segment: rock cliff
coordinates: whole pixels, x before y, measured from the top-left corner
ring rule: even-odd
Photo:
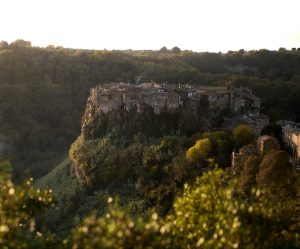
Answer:
[[[101,85],[95,88],[91,89],[82,121],[82,127],[81,132],[84,139],[86,140],[98,138],[115,129],[121,130],[125,134],[129,136],[133,135],[139,132],[151,136],[158,136],[170,134],[191,134],[200,130],[207,129],[209,125],[208,118],[208,109],[209,103],[204,97],[200,98],[196,98],[189,95],[188,89],[179,89],[171,85],[167,87],[152,83],[145,83],[138,85],[119,83]]]

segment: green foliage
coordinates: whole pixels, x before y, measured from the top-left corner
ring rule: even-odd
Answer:
[[[198,247],[207,248],[220,248],[233,247],[234,245],[238,245],[239,241],[236,232],[240,226],[240,221],[237,215],[237,209],[236,204],[232,202],[231,191],[225,192],[222,186],[221,171],[206,174],[201,178],[197,180],[194,187],[186,186],[183,197],[177,200],[174,205],[174,217],[170,218],[174,220],[174,233],[178,236],[183,248],[194,248]]]
[[[85,219],[82,224],[73,231],[72,238],[72,248],[80,248],[85,249],[98,248],[117,249],[122,248],[127,249],[136,248],[175,248],[170,246],[172,242],[169,236],[169,231],[167,226],[162,226],[162,222],[154,212],[149,222],[147,222],[141,218],[134,219],[128,216],[128,214],[118,208],[116,205],[110,204],[108,212],[106,214],[99,218],[93,215]],[[109,201],[113,200],[109,197]]]
[[[259,167],[260,167],[259,172],[257,175],[257,180],[260,185],[265,186],[269,186],[274,185],[277,187],[282,186],[287,187],[290,181],[291,181],[292,171],[292,166],[290,162],[289,161],[289,155],[284,151],[271,151],[265,155]]]
[[[51,230],[55,230],[61,235],[77,223],[75,217],[84,218],[95,208],[97,213],[76,228],[66,247],[81,248],[105,247],[110,248],[195,248],[197,244],[204,248],[300,248],[295,233],[299,233],[300,193],[299,176],[291,169],[286,156],[281,153],[266,154],[264,158],[247,152],[241,161],[240,173],[233,177],[233,183],[228,182],[228,176],[219,171],[213,171],[200,177],[193,186],[194,178],[202,174],[202,168],[186,160],[186,149],[192,146],[190,139],[175,137],[149,139],[139,133],[137,119],[132,118],[131,138],[116,134],[105,134],[114,130],[110,127],[101,139],[85,141],[80,138],[73,144],[69,154],[72,163],[66,161],[35,185],[44,188],[51,187],[58,202],[57,206],[40,215],[51,204],[49,191],[39,191],[32,186],[32,182],[17,187],[11,180],[11,169],[8,163],[2,163],[0,179],[0,238],[1,248],[55,248],[57,242],[42,227],[45,219]],[[19,40],[13,43],[0,42],[0,142],[2,156],[11,158],[16,165],[15,174],[23,179],[27,174],[25,166],[29,165],[30,173],[36,176],[44,174],[61,159],[79,132],[79,123],[90,88],[99,83],[115,82],[147,82],[151,81],[179,83],[183,82],[217,84],[219,80],[232,80],[234,85],[248,87],[264,99],[265,111],[272,114],[273,119],[286,118],[299,119],[299,51],[282,50],[278,52],[265,50],[230,52],[226,54],[208,53],[162,49],[162,51],[91,51],[67,49],[60,47],[34,48],[28,41]],[[194,158],[212,156],[218,164],[228,165],[228,156],[234,144],[237,150],[254,139],[248,129],[238,128],[230,139],[230,132],[211,132],[202,136],[207,142],[202,151],[200,145]],[[170,133],[175,134],[179,128],[176,122],[179,117],[186,121],[180,131],[189,135],[201,127],[200,119],[190,118],[189,113],[162,115],[155,121],[159,129],[153,128],[153,117],[150,110],[143,121],[149,133],[145,134],[157,137]],[[106,206],[107,196],[120,195],[120,205],[137,217],[131,219],[126,212],[111,208],[106,215],[99,218]],[[162,215],[172,211],[174,199],[181,194],[185,182],[190,182],[183,195],[176,200],[173,214],[164,219],[156,216],[149,220],[138,217],[153,208]],[[113,125],[119,117],[117,113],[110,121]],[[86,189],[74,175],[90,186]],[[202,106],[207,106],[209,100],[202,98]],[[62,240],[57,247],[62,249],[66,240]],[[206,115],[207,108],[197,110]],[[258,186],[263,190],[251,191]],[[34,219],[39,213],[39,221]]]
[[[203,160],[208,159],[211,153],[211,143],[209,139],[207,138],[203,138],[205,139],[200,139],[196,141],[195,145],[188,150],[186,154],[187,159],[193,162],[198,162],[202,159]]]
[[[274,197],[275,198],[277,194],[279,195],[285,192],[286,196],[295,193],[295,183],[294,185],[295,177],[293,168],[290,162],[289,163],[290,158],[288,154],[284,151],[271,150],[265,153],[260,154],[255,150],[249,149],[250,145],[243,147],[240,151],[239,160],[235,160],[235,164],[233,169],[235,174],[238,175],[239,188],[242,192],[247,193],[254,187],[262,188],[269,192],[270,197]]]
[[[51,191],[34,189],[30,180],[24,186],[14,186],[10,179],[10,165],[6,162],[1,164],[0,184],[1,189],[0,194],[1,203],[0,210],[1,219],[0,230],[0,240],[1,246],[9,248],[81,248],[85,249],[94,248],[194,248],[244,248],[248,249],[287,248],[300,248],[299,239],[299,211],[300,177],[292,171],[288,170],[286,166],[280,167],[289,161],[283,152],[270,152],[265,155],[261,163],[260,157],[249,154],[240,176],[236,177],[221,170],[215,169],[205,173],[189,184],[184,184],[183,194],[177,197],[170,212],[165,216],[159,216],[157,212],[146,212],[142,217],[139,205],[150,195],[158,197],[162,197],[161,204],[168,202],[166,198],[168,191],[177,192],[173,185],[178,179],[178,164],[182,163],[174,154],[179,144],[188,144],[186,140],[173,137],[166,137],[158,143],[146,145],[141,157],[145,175],[143,187],[150,187],[142,199],[135,199],[127,194],[127,205],[124,205],[124,199],[120,197],[120,204],[125,208],[121,209],[113,201],[112,197],[108,197],[108,209],[104,212],[98,211],[105,208],[107,197],[104,192],[99,191],[87,194],[83,199],[75,199],[70,201],[81,203],[77,209],[85,208],[80,217],[86,217],[75,227],[71,233],[67,230],[65,236],[53,236],[45,230],[40,230],[44,219],[40,216],[38,225],[39,229],[35,228],[35,215],[42,212],[51,205],[52,201]],[[61,213],[64,222],[68,221],[68,212],[75,215],[74,211],[61,212],[63,208],[68,206],[68,196],[72,196],[73,188],[76,184],[69,175],[69,162],[65,161],[49,175],[38,182],[37,186],[47,187],[54,186],[54,194],[58,200],[58,205],[54,210],[50,210],[45,214],[55,219],[55,213]],[[155,165],[163,170],[159,171],[164,176],[160,178],[150,170]],[[243,178],[247,190],[240,194],[238,188],[242,186],[239,177]],[[196,176],[183,173],[182,183]],[[266,171],[273,181],[265,181]],[[183,164],[188,172],[192,167],[188,164]],[[287,187],[291,194],[282,191],[282,187]],[[260,188],[255,188],[256,174]],[[92,209],[96,209],[93,215],[88,214]],[[132,210],[137,208],[137,212],[132,216]],[[96,206],[92,205],[97,195]],[[112,139],[112,135],[105,139]],[[269,168],[276,172],[269,172]],[[172,206],[173,199],[169,200]],[[81,211],[76,211],[77,216]],[[168,165],[168,171],[164,165]]]
[[[194,162],[198,162],[202,159],[200,158],[203,158],[201,154],[199,149],[194,147],[194,146],[190,148],[189,148],[186,154],[186,158],[191,161]]]
[[[194,146],[197,150],[198,149],[202,158],[207,158],[210,154],[212,149],[211,147],[211,143],[209,139],[205,138],[204,139],[198,140],[196,142]]]
[[[266,201],[276,209],[277,214],[276,216],[283,220],[290,230],[299,230],[300,221],[299,210],[300,205],[299,190],[299,175],[293,169],[289,161],[289,157],[287,153],[283,151],[273,151],[275,150],[267,152],[266,154],[259,154],[251,153],[243,155],[240,165],[241,167],[239,175],[237,175],[237,186],[236,184],[237,191],[243,198],[247,200],[251,199],[251,190],[254,188],[259,188],[263,190]]]
[[[222,167],[227,167],[230,163],[230,157],[233,147],[233,143],[231,138],[232,134],[228,129],[228,131],[224,130],[225,131],[206,132],[201,135],[201,139],[198,139],[194,145],[187,150],[186,155],[187,160],[196,163],[200,163],[203,167],[207,167],[207,163],[205,163],[209,158],[213,158],[215,163]]]
[[[115,138],[109,134],[108,136],[96,140],[92,140],[84,141],[81,135],[75,142],[74,142],[70,149],[69,156],[74,165],[76,175],[86,184],[91,187],[95,186],[100,187],[105,187],[112,183],[121,183],[127,180],[127,176],[130,177],[130,172],[135,173],[131,171],[131,164],[127,163],[129,158],[127,158],[137,156],[136,160],[139,160],[141,153],[138,146],[132,145],[134,149],[130,148],[122,150],[123,148],[117,145],[122,138]]]
[[[12,171],[12,167],[9,161],[4,161],[0,160],[0,165],[1,179],[7,179],[5,178],[9,179],[11,175]]]
[[[300,103],[299,97],[300,91],[299,85],[295,85],[297,86],[293,86],[293,90],[288,94],[287,98],[287,102],[290,109],[289,110],[293,112],[297,117],[299,121],[300,112],[298,107]]]
[[[50,46],[46,48],[32,47],[29,41],[18,40],[10,44],[4,41],[0,42],[0,115],[2,119],[0,126],[0,142],[5,145],[5,157],[9,158],[14,164],[19,178],[24,177],[24,164],[30,169],[30,175],[39,176],[44,175],[52,167],[58,163],[78,134],[80,129],[80,120],[82,116],[90,88],[100,83],[115,82],[148,82],[152,81],[174,83],[190,82],[196,84],[200,82],[205,82],[210,85],[216,84],[221,80],[230,80],[236,85],[249,87],[254,90],[255,94],[263,98],[267,113],[272,114],[274,119],[280,119],[287,118],[300,119],[298,104],[299,80],[299,51],[271,51],[265,50],[221,53],[198,53],[190,51],[179,51],[176,47],[172,51],[165,48],[161,51],[91,51]]]
[[[176,195],[181,192],[183,183],[187,181],[191,181],[200,173],[201,169],[190,164],[185,158],[185,149],[192,143],[185,137],[168,136],[161,139],[154,143],[144,147],[143,151],[142,166],[137,172],[137,189],[143,196],[149,200],[151,206],[155,208],[160,214],[166,214],[172,207],[173,201]]]
[[[224,172],[217,170],[205,174],[197,180],[194,186],[186,186],[182,197],[177,200],[174,205],[174,215],[170,216],[170,221],[174,226],[173,234],[182,248],[194,248],[198,247],[205,248],[295,248],[299,245],[296,233],[286,231],[287,227],[281,226],[284,222],[276,213],[276,209],[271,207],[266,201],[260,190],[252,190],[250,196],[250,202],[246,202],[241,199],[237,198],[234,194],[232,186],[224,184],[225,177]]]
[[[257,248],[299,248],[299,234],[288,226],[287,222],[273,204],[268,202],[263,191],[254,188],[249,194],[249,200],[246,202],[234,193],[234,187],[235,181],[228,182],[228,177],[222,170],[214,170],[197,179],[195,184],[185,186],[183,195],[174,202],[174,211],[170,214],[163,218],[154,213],[145,219],[139,217],[133,218],[129,216],[115,204],[110,204],[109,209],[104,215],[99,218],[93,215],[85,219],[73,232],[70,241],[71,248],[198,248]],[[112,197],[107,200],[112,203]]]
[[[11,180],[10,170],[10,166],[8,162],[1,162],[0,165],[0,238],[0,248],[18,248],[23,249],[28,248],[50,248],[55,244],[50,234],[37,229],[36,224],[35,216],[42,212],[52,204],[52,197],[51,190],[41,190],[33,188],[32,179],[30,179],[24,184],[20,186],[15,186]]]
[[[171,209],[174,197],[181,191],[183,183],[187,181],[191,181],[201,172],[201,168],[191,165],[185,158],[185,149],[192,143],[187,137],[168,136],[157,139],[143,139],[139,142],[136,136],[130,140],[123,136],[116,136],[108,134],[100,139],[84,141],[81,136],[72,144],[69,154],[75,173],[80,180],[91,190],[97,191],[105,189],[112,194],[122,194],[125,199],[143,200],[142,203],[147,203],[146,208],[150,208],[154,207],[159,213],[166,213]],[[144,212],[145,207],[141,207],[141,212]],[[127,200],[124,205],[128,205]]]
[[[231,164],[230,159],[231,153],[233,149],[232,132],[231,130],[220,130],[222,131],[209,132],[205,132],[203,135],[204,138],[209,138],[211,143],[211,152],[212,156],[217,164],[222,168],[229,167],[227,166]]]
[[[76,217],[79,217],[88,213],[97,206],[100,207],[98,199],[94,198],[94,199],[89,196],[85,188],[75,176],[70,175],[71,169],[69,160],[65,160],[45,176],[37,180],[35,187],[42,189],[52,189],[54,198],[57,202],[55,206],[50,208],[42,215],[45,222],[49,230],[58,234],[64,234],[68,232],[76,223]]]
[[[236,149],[238,150],[239,149],[244,145],[246,145],[254,142],[255,136],[253,131],[249,126],[245,125],[240,125],[234,129],[233,132],[233,137],[235,148]]]
[[[259,166],[261,162],[261,158],[255,155],[253,155],[246,158],[246,160],[244,162],[243,168],[241,173],[239,185],[239,190],[244,193],[250,193],[251,189],[255,187],[256,185],[256,176],[259,170]]]

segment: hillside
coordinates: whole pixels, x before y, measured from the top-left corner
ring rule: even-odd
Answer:
[[[228,231],[219,235],[224,241],[237,239],[247,248],[254,245],[258,248],[282,248],[298,248],[297,236],[300,222],[299,213],[300,175],[291,167],[289,155],[284,151],[280,151],[279,144],[275,138],[266,135],[255,141],[253,132],[243,124],[232,131],[219,131],[203,134],[189,139],[185,137],[167,137],[145,141],[145,136],[138,142],[137,138],[130,142],[118,134],[113,134],[88,142],[79,139],[71,149],[71,153],[80,163],[75,167],[82,167],[94,177],[93,181],[85,182],[72,172],[73,162],[66,160],[54,169],[47,175],[36,182],[35,186],[42,189],[51,187],[57,203],[39,218],[39,222],[45,222],[48,229],[55,233],[58,238],[68,236],[69,243],[85,246],[93,245],[100,248],[108,242],[121,244],[128,248],[142,243],[142,248],[152,245],[168,245],[172,248],[185,248],[185,245],[196,245],[197,241],[187,239],[190,233],[194,233],[195,239],[205,235],[206,240],[204,248],[208,248],[215,240],[210,231]],[[232,146],[239,146],[240,150],[236,153],[231,168],[225,158],[230,158]],[[138,227],[120,238],[120,231],[138,223]],[[165,233],[157,233],[157,229],[169,226]],[[217,164],[227,167],[225,171],[215,169]],[[238,221],[240,225],[227,226],[228,223]],[[143,241],[136,239],[137,234],[143,234]],[[90,236],[83,232],[86,226],[90,232]],[[210,232],[206,232],[205,224],[211,224],[208,228]],[[119,204],[111,204],[114,199]],[[127,244],[128,236],[132,244]],[[77,226],[76,230],[70,230]],[[225,219],[226,223],[221,223]]]
[[[229,52],[225,54],[219,53],[197,53],[190,51],[171,50],[153,51],[102,51],[71,49],[50,46],[46,48],[32,47],[29,42],[19,40],[10,44],[1,42],[0,53],[0,149],[1,157],[10,159],[15,166],[15,179],[24,178],[25,175],[39,177],[50,171],[66,154],[70,145],[79,134],[80,130],[80,120],[83,114],[90,88],[102,83],[117,82],[154,82],[183,83],[217,85],[228,80],[232,81],[235,85],[246,86],[254,90],[254,93],[264,99],[264,111],[274,120],[285,118],[299,120],[299,95],[300,55],[298,50],[290,50],[270,51],[266,50]]]
[[[145,84],[135,86],[123,83],[106,85],[101,88],[92,89],[87,105],[81,128],[82,133],[72,145],[69,152],[69,158],[37,182],[36,186],[43,188],[52,188],[58,203],[56,207],[48,211],[44,217],[50,229],[57,233],[67,233],[76,223],[76,219],[82,219],[93,210],[99,215],[103,214],[107,206],[106,199],[111,196],[117,197],[120,204],[129,214],[145,217],[152,209],[162,216],[169,213],[176,198],[182,193],[184,184],[194,182],[197,177],[219,165],[219,167],[228,168],[230,164],[230,158],[233,147],[237,149],[246,144],[254,141],[254,133],[250,128],[241,126],[241,132],[246,134],[245,139],[235,138],[235,133],[230,130],[222,130],[214,132],[205,132],[207,125],[204,121],[209,119],[208,102],[201,101],[202,96],[185,97],[186,93],[181,88],[177,91],[167,92],[160,85],[151,83],[144,89]],[[120,99],[128,101],[126,106]],[[228,102],[223,108],[230,107]],[[192,146],[196,139],[196,145]],[[161,104],[157,105],[160,100]]]
[[[273,129],[282,128],[273,124],[264,131],[268,133],[256,141],[256,133],[244,123],[233,129],[216,129],[207,131],[207,120],[212,120],[213,114],[223,111],[210,109],[216,107],[201,86],[195,87],[187,86],[188,92],[180,85],[171,85],[171,91],[161,85],[152,83],[137,85],[117,83],[98,86],[91,90],[82,122],[81,133],[71,146],[69,152],[69,157],[49,173],[36,182],[37,193],[53,194],[53,205],[37,217],[37,226],[45,235],[41,249],[48,243],[58,243],[56,248],[62,248],[60,240],[66,248],[103,248],[129,248],[187,248],[194,248],[200,243],[205,248],[239,247],[248,248],[298,248],[300,179],[288,153],[282,149],[276,138],[270,136]],[[225,95],[239,97],[240,89],[231,91],[216,87]],[[231,105],[228,96],[223,104],[225,109],[236,104]],[[261,100],[251,94],[249,101]],[[239,108],[247,108],[246,100],[243,105],[239,103]],[[254,112],[255,106],[250,102],[249,107]],[[248,89],[245,94],[249,95]],[[8,194],[13,192],[9,189]]]

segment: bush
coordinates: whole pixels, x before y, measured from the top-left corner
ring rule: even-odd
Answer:
[[[210,140],[208,138],[204,138],[196,141],[195,145],[188,150],[186,154],[186,156],[189,161],[196,162],[196,163],[201,161],[202,160],[207,160],[211,154],[211,149],[212,151]]]
[[[267,203],[264,196],[260,190],[253,190],[249,197],[249,201],[247,202],[235,196],[232,183],[228,185],[226,184],[224,171],[214,170],[198,178],[194,186],[186,186],[182,197],[177,199],[174,205],[174,214],[169,217],[169,222],[173,223],[172,230],[172,235],[177,241],[181,248],[286,248],[295,248],[299,245],[295,232],[289,230],[285,221],[276,213],[276,207],[272,208],[272,204]]]
[[[248,144],[253,143],[255,139],[255,135],[253,131],[249,126],[245,125],[238,125],[233,131],[233,138],[236,150],[240,149],[241,147]]]
[[[99,218],[93,215],[85,219],[82,225],[81,225],[74,230],[72,236],[72,249],[90,249],[94,248],[113,249],[139,249],[146,248],[150,249],[163,248],[176,248],[171,246],[172,245],[172,241],[170,237],[170,231],[169,226],[163,225],[161,220],[156,213],[153,213],[150,220],[146,221],[141,218],[134,219],[128,216],[128,214],[121,210],[117,205],[111,204],[107,213]],[[108,201],[112,201],[111,197]]]
[[[11,180],[11,165],[7,162],[2,162],[0,165],[0,248],[7,248],[29,249],[38,248],[54,248],[55,243],[50,234],[44,233],[36,227],[36,222],[35,218],[37,214],[41,213],[49,207],[52,203],[52,199],[51,190],[46,190],[40,191],[39,189],[35,189],[32,184],[33,180],[29,179],[26,183],[20,186],[15,186]]]

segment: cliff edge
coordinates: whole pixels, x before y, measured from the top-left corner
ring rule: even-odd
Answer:
[[[94,139],[103,136],[114,129],[118,129],[130,136],[139,132],[151,136],[160,136],[170,134],[191,134],[197,131],[209,128],[208,115],[209,104],[205,96],[199,96],[192,92],[190,86],[184,86],[180,87],[173,85],[161,85],[153,83],[144,83],[139,85],[135,85],[127,83],[112,83],[110,84],[104,84],[91,89],[82,123],[81,134],[85,140]]]

